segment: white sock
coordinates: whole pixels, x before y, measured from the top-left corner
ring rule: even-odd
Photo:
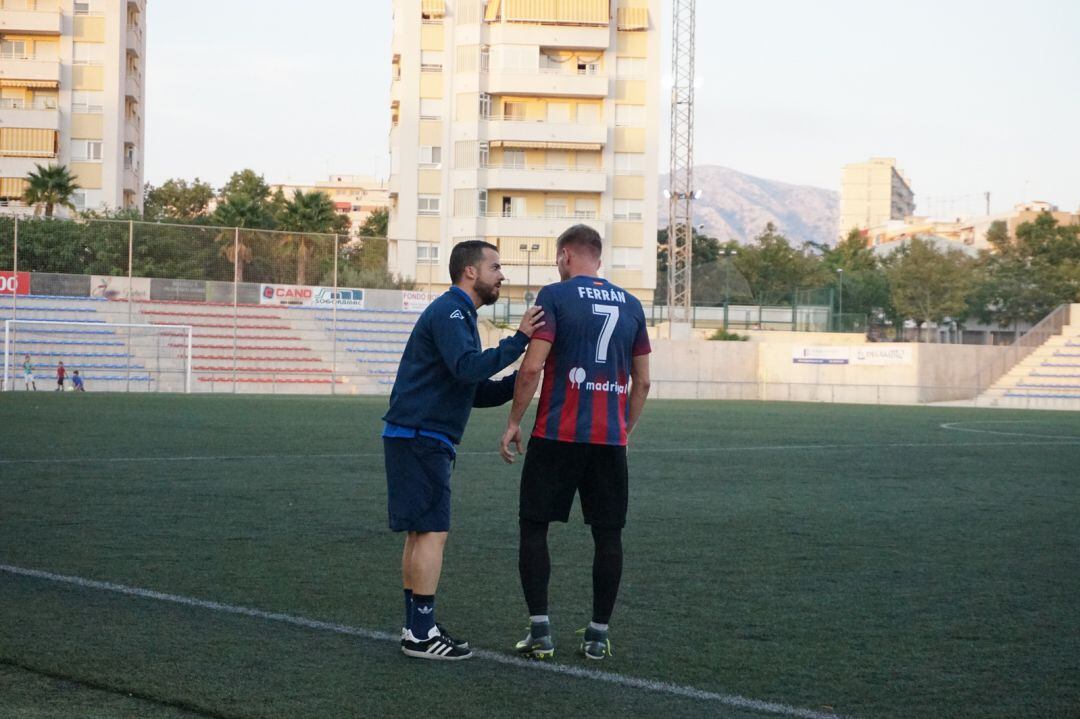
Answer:
[[[535,616],[530,616],[530,624],[538,624],[549,623],[549,615],[537,615]]]
[[[599,624],[595,622],[590,621],[588,627],[593,630],[607,633],[609,624]]]

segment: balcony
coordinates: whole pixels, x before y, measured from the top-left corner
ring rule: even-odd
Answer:
[[[609,80],[606,74],[577,72],[575,66],[575,72],[568,72],[562,69],[543,68],[533,72],[515,71],[502,72],[494,71],[486,75],[481,82],[481,90],[493,95],[508,94],[521,94],[534,96],[587,97],[606,97],[609,93]]]
[[[141,83],[138,76],[129,72],[126,79],[126,96],[139,100],[141,100],[142,94]]]
[[[52,159],[46,158],[32,158],[22,157],[0,156],[0,173],[4,177],[24,178],[31,172],[35,172],[38,165],[47,166],[55,162],[55,155]]]
[[[127,50],[141,56],[143,52],[143,37],[142,30],[137,26],[128,26],[127,31]]]
[[[557,123],[527,120],[514,117],[498,116],[491,116],[482,119],[481,139],[493,142],[512,142],[578,146],[583,145],[606,145],[608,128],[598,124]],[[565,147],[561,149],[588,149],[579,147]]]
[[[136,145],[141,145],[140,124],[138,120],[129,118],[125,121],[124,136],[125,143]]]
[[[0,55],[0,81],[25,81],[59,85],[61,64],[57,58],[45,59],[38,59],[31,55],[13,55],[9,53]]]
[[[480,169],[478,181],[479,186],[512,190],[559,191],[567,192],[598,193],[606,192],[607,187],[607,175],[601,168],[581,169],[552,166],[517,166],[509,165],[499,166],[493,165]]]
[[[497,212],[478,217],[451,218],[451,236],[460,237],[480,236],[489,237],[511,237],[548,238],[557,237],[570,226],[577,224],[584,224],[591,227],[604,236],[606,224],[603,220],[572,216],[510,216]]]
[[[0,13],[0,32],[38,35],[59,35],[62,31],[62,14],[57,10],[5,10]]]
[[[54,106],[50,107],[45,103],[38,103],[34,105],[25,105],[20,100],[5,99],[0,102],[0,126],[36,129],[60,130],[60,114],[54,103],[47,103]]]
[[[138,167],[133,165],[130,167],[126,161],[123,175],[124,189],[127,191],[139,191],[141,188],[141,183],[138,174]]]
[[[599,50],[607,50],[611,43],[610,26],[541,25],[537,24],[495,23],[488,25],[488,35],[487,44],[531,45]]]

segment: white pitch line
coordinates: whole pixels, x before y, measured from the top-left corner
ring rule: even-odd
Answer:
[[[877,450],[891,448],[953,448],[995,446],[1069,446],[1080,444],[1080,436],[1021,435],[1017,436],[1040,438],[1044,437],[1057,441],[1011,442],[933,442],[911,443],[774,445],[683,448],[629,448],[629,454],[698,454],[744,452],[837,450]],[[0,466],[12,465],[165,462],[170,463],[232,461],[265,461],[299,459],[351,459],[384,457],[382,452],[362,453],[229,455],[212,456],[120,457],[43,458],[29,459],[0,459]],[[497,456],[499,451],[459,451],[457,456]]]
[[[996,421],[968,421],[944,423],[940,424],[940,428],[946,430],[982,434],[1036,438],[1040,439],[1071,440],[1080,442],[1080,435],[1052,435],[1012,432],[964,427],[958,426],[966,424],[1020,424],[1027,423],[1031,421],[1016,421],[998,420]]]
[[[688,686],[557,664],[531,662],[491,651],[481,650],[473,652],[477,658],[524,670],[543,671],[558,675],[603,682],[611,684],[684,698],[716,703],[735,708],[801,719],[837,719],[838,715],[810,710],[779,703],[757,700],[740,696],[707,691]],[[0,564],[0,571],[8,574],[170,603],[218,612],[282,623],[314,630],[352,636],[379,642],[399,642],[399,635],[357,627],[310,619],[300,616],[245,607],[101,581]]]

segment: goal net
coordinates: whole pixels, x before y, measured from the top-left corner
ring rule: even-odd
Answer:
[[[57,389],[58,369],[62,362],[65,372],[64,388],[69,391],[74,385],[74,375],[77,370],[86,391],[190,393],[191,389],[191,365],[192,327],[188,325],[166,325],[30,320],[5,320],[3,330],[3,389],[8,391],[36,386],[38,390]]]

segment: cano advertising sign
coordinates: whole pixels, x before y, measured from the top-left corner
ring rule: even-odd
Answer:
[[[338,288],[289,285],[261,284],[259,300],[262,305],[293,305],[327,307],[332,307],[335,303],[339,306],[346,306],[354,308],[364,308],[364,290],[352,288]]]

